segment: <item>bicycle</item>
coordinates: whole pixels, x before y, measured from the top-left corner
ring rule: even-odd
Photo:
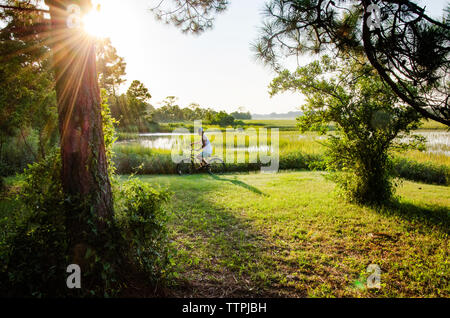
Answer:
[[[209,160],[208,160],[206,165],[202,165],[201,160],[194,155],[194,150],[192,147],[190,157],[187,157],[181,160],[181,162],[177,164],[176,169],[177,173],[181,176],[182,175],[188,175],[205,171],[210,174],[217,175],[225,173],[226,169],[225,162],[224,164],[223,160],[217,157],[213,157]]]

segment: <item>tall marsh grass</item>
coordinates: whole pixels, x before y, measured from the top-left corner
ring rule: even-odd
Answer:
[[[446,185],[450,185],[450,170],[449,166],[441,165],[434,164],[429,162],[420,162],[405,158],[397,157],[393,157],[393,165],[394,175],[409,180],[421,182],[431,184]]]
[[[298,169],[313,170],[326,170],[324,158],[326,137],[320,136],[314,133],[301,134],[296,132],[281,131],[279,137],[279,169],[284,170],[294,170]],[[162,149],[150,148],[144,143],[136,139],[127,143],[121,143],[114,146],[115,157],[114,161],[119,173],[124,174],[136,173],[141,174],[175,174],[176,164],[172,161],[170,149]],[[392,152],[394,175],[403,178],[415,181],[445,185],[449,185],[450,157],[443,154],[412,150],[401,153]],[[256,171],[261,169],[262,164],[259,155],[256,163],[249,161],[251,151],[259,151],[251,147],[258,144],[256,137],[236,138],[227,149],[225,141],[210,137],[214,149],[223,143],[224,153],[214,154],[226,159],[226,167],[228,172],[235,172]],[[271,149],[272,142],[269,134],[267,141],[267,145],[263,145],[265,150]],[[199,136],[189,137],[188,141],[200,141]]]

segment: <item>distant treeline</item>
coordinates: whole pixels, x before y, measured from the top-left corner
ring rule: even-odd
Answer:
[[[269,114],[253,114],[251,115],[251,119],[257,120],[258,119],[295,119],[304,114],[300,111],[290,111],[292,112],[284,113],[275,113],[273,112]]]
[[[204,121],[205,124],[209,124],[223,126],[234,126],[243,124],[242,119],[251,119],[250,113],[236,112],[229,114],[224,111],[216,111],[210,108],[202,108],[198,103],[192,103],[187,107],[182,108],[177,103],[177,98],[173,96],[168,96],[161,104],[162,106],[156,109],[152,107],[148,114],[148,121],[154,123],[170,123],[191,121],[200,120]]]
[[[251,116],[250,112],[241,112],[238,111],[231,113],[231,116],[238,120],[251,120],[252,118],[252,114]]]

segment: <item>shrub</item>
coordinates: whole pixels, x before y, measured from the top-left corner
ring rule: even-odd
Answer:
[[[1,262],[7,274],[1,278],[2,296],[27,296],[40,297],[61,295],[66,290],[65,281],[67,261],[66,257],[67,241],[64,222],[63,199],[59,177],[60,165],[59,154],[55,151],[44,160],[31,166],[25,171],[22,189],[16,200],[17,204],[16,210],[12,212],[17,219],[14,232],[10,234],[6,243],[9,248],[7,253],[1,253]]]
[[[421,163],[410,159],[397,157],[393,159],[393,163],[392,167],[394,175],[398,177],[403,178],[410,180],[422,182],[431,184],[446,185],[450,185],[450,170],[447,166],[443,165],[438,165],[430,163]]]
[[[220,112],[214,115],[209,122],[210,124],[214,125],[218,125],[222,127],[233,126],[235,122],[235,118],[232,116],[223,111],[220,111]]]
[[[8,172],[7,173],[8,168],[7,168],[6,164],[0,161],[0,193],[4,190],[5,184],[4,177],[7,176]]]
[[[32,165],[25,171],[21,190],[16,200],[17,206],[10,214],[17,218],[15,226],[5,241],[0,243],[0,296],[11,297],[17,296],[34,297],[87,296],[113,296],[119,293],[130,269],[135,268],[146,273],[148,277],[155,281],[167,276],[167,266],[170,262],[166,225],[166,215],[161,205],[169,199],[169,194],[165,191],[159,192],[148,185],[136,180],[129,180],[120,191],[115,183],[115,194],[118,198],[116,218],[107,224],[108,230],[98,231],[97,222],[98,215],[91,209],[85,207],[86,201],[81,200],[67,213],[67,203],[69,199],[64,196],[60,179],[61,161],[58,148],[43,160]],[[66,230],[69,215],[77,218],[77,222],[89,225],[83,229],[85,248],[75,255],[82,270],[82,290],[68,290],[66,286],[66,267],[73,262],[74,255],[69,249],[69,237]],[[113,121],[109,114],[109,108],[103,107],[105,142],[109,161],[112,157],[111,148],[114,141]],[[110,160],[109,173],[113,175],[115,168]],[[92,211],[86,214],[77,213],[78,208],[83,211]]]
[[[4,176],[13,175],[16,173],[21,173],[28,165],[34,163],[36,158],[34,154],[38,154],[38,143],[37,132],[31,129],[28,134],[24,138],[21,136],[8,137],[3,145],[1,150],[2,154],[0,166],[0,174],[3,174]]]
[[[349,201],[365,204],[379,204],[391,199],[394,190],[389,171],[390,164],[388,152],[397,137],[418,127],[420,117],[413,109],[399,105],[399,98],[381,80],[371,66],[363,61],[355,61],[344,57],[333,59],[324,55],[320,61],[315,61],[291,74],[288,70],[280,72],[278,77],[274,79],[271,85],[271,95],[290,90],[302,92],[306,97],[306,103],[302,109],[304,113],[297,121],[301,131],[316,130],[322,133],[326,133],[330,124],[334,123],[339,134],[330,134],[327,143],[326,157],[328,168],[332,171],[343,171],[332,175]]]
[[[120,191],[116,196],[116,200],[117,210],[120,211],[117,217],[119,226],[126,242],[129,253],[128,257],[140,272],[144,272],[153,282],[158,282],[165,278],[169,270],[171,262],[169,242],[167,228],[167,214],[163,204],[169,201],[171,194],[166,190],[156,189],[149,184],[136,179],[130,179],[123,184]]]
[[[391,163],[388,156],[388,146],[383,146],[383,136],[374,134],[365,140],[352,140],[345,135],[338,137],[330,137],[329,142],[329,148],[326,159],[328,167],[332,172],[331,177],[340,187],[341,192],[348,200],[363,204],[376,204],[385,202],[391,200],[394,190],[390,172]],[[389,144],[389,140],[385,140]]]
[[[59,177],[61,166],[59,154],[56,150],[44,160],[31,166],[25,171],[21,190],[16,199],[16,207],[10,213],[16,217],[15,225],[0,249],[0,284],[1,288],[0,296],[7,297],[23,296],[28,297],[105,296],[117,295],[121,291],[122,285],[130,270],[145,273],[150,282],[160,282],[169,275],[171,262],[169,241],[166,228],[167,214],[162,205],[169,200],[170,194],[164,190],[158,190],[143,182],[131,179],[120,187],[115,187],[116,213],[114,224],[118,236],[112,239],[99,232],[91,243],[92,249],[87,251],[84,257],[88,264],[82,275],[82,290],[72,292],[66,288],[66,266],[71,263],[68,253],[68,239],[65,229],[65,202]],[[121,251],[113,257],[118,260],[114,264],[108,261],[109,250]],[[122,264],[119,269],[116,264]]]

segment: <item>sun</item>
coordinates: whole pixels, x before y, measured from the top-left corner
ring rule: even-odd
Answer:
[[[86,33],[94,37],[102,39],[107,38],[111,39],[116,38],[116,45],[120,45],[120,40],[126,38],[129,31],[127,26],[134,17],[130,15],[124,14],[124,1],[114,0],[92,0],[93,8],[83,18],[83,27]]]
[[[131,29],[130,31],[129,25],[133,25],[136,19],[135,15],[129,14],[123,0],[91,0],[93,6],[92,7],[91,11],[85,14],[82,19],[83,28],[86,35],[101,40],[109,38],[113,44],[119,51],[128,47]]]
[[[105,38],[110,36],[110,30],[111,32],[110,23],[111,23],[106,13],[102,9],[99,4],[83,17],[83,27],[86,32],[92,36],[99,38]]]

